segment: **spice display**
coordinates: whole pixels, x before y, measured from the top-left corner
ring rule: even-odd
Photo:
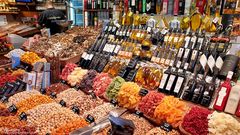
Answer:
[[[145,119],[136,115],[132,114],[127,114],[122,117],[129,120],[133,120],[131,121],[133,122],[135,126],[134,135],[143,135],[147,133],[147,132],[153,128],[153,125],[152,125]]]
[[[41,59],[36,53],[32,52],[25,52],[21,57],[21,61],[28,64],[33,65],[33,64]]]
[[[82,80],[79,85],[79,88],[84,91],[87,92],[91,91],[92,89],[93,91],[93,79],[96,77],[97,73],[95,70],[89,70],[88,73],[83,76]]]
[[[117,97],[117,102],[118,100],[119,105],[129,109],[133,109],[137,107],[137,105],[141,99],[141,96],[139,94],[140,88],[136,83],[130,82],[125,82],[127,83],[123,83],[122,87],[121,87]]]
[[[97,75],[94,79],[93,90],[97,97],[98,96],[102,96],[107,89],[107,88],[112,81],[112,80],[107,73],[101,73]]]
[[[98,121],[102,119],[103,117],[108,115],[110,111],[114,109],[115,108],[112,104],[108,103],[104,103],[104,104],[98,106],[91,110],[84,113],[83,116],[85,118],[89,115],[93,116],[96,122],[97,121]]]
[[[58,127],[58,128],[51,132],[53,133],[50,134],[54,135],[65,134],[69,134],[73,131],[82,127],[84,127],[88,125],[86,121],[84,120],[86,119],[78,119],[80,120],[76,120],[69,122],[71,123],[67,123]]]
[[[124,79],[118,76],[114,78],[110,84],[107,89],[106,94],[109,99],[116,99],[117,96],[120,89],[122,85],[125,81]]]
[[[199,134],[203,135],[207,135],[209,133],[208,130],[208,115],[211,114],[211,111],[207,109],[198,107],[192,107],[190,111],[185,115],[183,121],[181,125],[184,130],[189,133],[193,135],[199,135]]]
[[[21,56],[26,52],[21,49],[15,49],[11,51],[5,55],[4,56],[8,58],[10,58],[14,55],[12,54],[16,55]]]
[[[154,117],[158,120],[156,121],[165,121],[169,123],[174,127],[178,127],[182,121],[185,114],[188,109],[188,108],[185,102],[181,101],[177,98],[175,98],[172,96],[166,96],[156,108],[154,113]]]
[[[14,76],[22,76],[25,72],[26,71],[22,69],[18,69],[12,72],[13,77]]]
[[[17,113],[19,114],[33,108],[34,107],[38,105],[44,104],[52,102],[54,102],[54,100],[47,96],[43,95],[34,95],[30,97],[17,103],[16,106],[18,108],[18,112]]]
[[[38,134],[35,127],[27,125],[25,126],[20,126],[16,128],[13,129],[9,128],[1,128],[0,126],[0,134],[7,135],[5,134],[9,135],[22,134],[37,135],[38,135]]]
[[[153,117],[154,116],[154,112],[156,108],[162,100],[164,97],[164,95],[156,91],[151,91],[145,96],[144,96],[138,105],[138,109],[146,115],[150,117]]]
[[[25,91],[15,94],[8,99],[9,102],[6,104],[9,106],[13,104],[15,104],[15,105],[20,102],[31,97],[32,96],[36,95],[40,95],[42,94],[38,91],[34,90],[30,91]]]
[[[11,73],[7,73],[0,76],[1,79],[0,80],[0,87],[3,87],[4,86],[6,82],[15,82],[18,77],[14,75],[11,74]]]
[[[57,83],[53,84],[46,88],[46,94],[49,95],[54,92],[55,93],[57,94],[69,88],[69,86],[65,84],[61,83]]]
[[[70,74],[71,75],[68,75],[67,79],[68,83],[72,86],[75,86],[78,82],[79,84],[85,74],[87,74],[88,71],[83,69],[79,67],[75,68]]]
[[[238,135],[240,132],[240,125],[239,121],[235,119],[235,118],[228,114],[216,112],[216,111],[209,115],[208,117],[209,121],[208,122],[208,130],[210,135],[216,135],[220,134],[225,135]]]
[[[1,116],[0,118],[0,122],[1,128],[13,128],[13,129],[18,127],[26,125],[26,122],[22,121],[20,121],[18,117],[14,116],[9,116],[5,117]]]
[[[150,131],[145,134],[148,135],[180,135],[180,133],[178,131],[174,130],[173,130],[169,132],[164,131],[164,130],[159,127],[156,127],[150,130]]]
[[[71,88],[70,88],[66,90],[61,92],[58,94],[57,95],[57,99],[56,99],[59,103],[61,99],[62,100],[63,100],[68,103],[69,102],[77,97],[78,97],[84,96],[84,93],[80,91],[76,91],[75,89]]]
[[[84,113],[86,111],[88,111],[95,108],[96,107],[104,103],[103,102],[101,99],[97,98],[94,99],[94,98],[88,95],[80,95],[67,102],[67,107],[70,108],[74,107],[74,106],[78,107],[80,112],[79,113],[80,115]]]
[[[159,68],[147,67],[140,67],[138,70],[138,71],[135,78],[135,82],[140,84],[147,88],[152,90],[157,88],[159,85],[159,83],[162,77],[162,70],[158,69]]]
[[[66,80],[67,80],[68,75],[70,75],[73,70],[77,67],[77,65],[72,63],[68,63],[68,65],[67,63],[62,71],[61,76],[60,74],[61,79]]]

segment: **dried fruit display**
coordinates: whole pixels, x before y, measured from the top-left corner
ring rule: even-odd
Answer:
[[[88,95],[80,95],[78,96],[66,103],[67,107],[70,108],[74,107],[74,106],[78,107],[80,112],[79,113],[80,115],[87,111],[88,111],[95,108],[96,107],[104,103],[103,102],[102,100],[98,98],[94,98]]]
[[[67,79],[68,83],[72,86],[74,86],[78,83],[80,83],[84,75],[87,74],[88,70],[83,69],[79,67],[75,68],[70,74],[71,75],[68,75]]]
[[[239,121],[235,119],[235,118],[230,115],[225,113],[221,113],[214,111],[213,113],[208,116],[209,122],[208,120],[208,125],[209,135],[239,135],[240,131],[240,125]]]
[[[63,100],[68,103],[75,99],[76,98],[80,96],[80,97],[86,95],[82,92],[80,91],[76,91],[74,88],[70,88],[66,90],[61,92],[58,94],[57,93],[57,97],[56,101],[59,102],[62,100]]]
[[[146,115],[153,118],[154,114],[154,112],[156,108],[162,100],[164,97],[164,95],[156,91],[151,91],[145,96],[144,96],[138,105],[138,109]]]
[[[168,132],[163,130],[159,127],[156,127],[150,130],[150,131],[145,134],[148,135],[180,135],[180,133],[176,130],[173,129],[172,131]]]
[[[60,77],[61,79],[66,80],[67,80],[68,75],[70,75],[73,70],[77,67],[77,65],[72,63],[69,63],[65,65],[64,69],[63,69],[61,74]]]
[[[56,83],[54,84],[53,84],[46,88],[46,94],[49,95],[54,92],[55,93],[57,94],[63,91],[68,89],[70,87],[68,85],[61,83]]]
[[[125,81],[124,79],[118,76],[114,78],[108,87],[106,93],[107,97],[111,100],[112,99],[116,99],[117,96],[120,89],[122,85]]]
[[[97,74],[98,73],[94,70],[89,70],[87,74],[83,76],[83,78],[81,82],[79,83],[81,84],[78,84],[80,89],[86,92],[88,92],[92,90],[93,90],[93,81]]]
[[[12,72],[13,77],[14,76],[22,76],[25,72],[26,71],[22,69],[18,69]]]
[[[32,126],[27,126],[29,125],[23,126],[22,125],[18,127],[13,129],[11,128],[4,128],[0,127],[0,134],[3,135],[12,135],[23,134],[34,135],[38,135],[36,128]]]
[[[50,134],[54,135],[65,134],[69,134],[73,131],[82,127],[84,127],[88,125],[88,123],[84,120],[86,119],[79,119],[77,120],[72,121],[69,123],[67,123],[58,127],[58,128],[51,132],[53,133]]]
[[[112,80],[108,74],[106,73],[101,73],[97,75],[94,79],[93,89],[94,93],[98,96],[103,96],[104,93],[109,85],[112,81]]]
[[[112,104],[108,103],[104,103],[104,104],[98,106],[91,110],[84,113],[83,116],[85,118],[89,115],[93,116],[95,120],[95,121],[99,121],[100,120],[109,114],[109,112],[115,108]]]
[[[54,102],[54,100],[47,96],[43,95],[34,95],[30,97],[17,103],[16,105],[17,109],[18,107],[17,114],[23,113],[21,112],[25,112],[30,109],[31,109],[36,106],[39,105],[49,103]]]
[[[123,118],[130,120],[132,120],[132,122],[133,122],[135,126],[134,135],[144,135],[150,130],[154,127],[154,126],[150,124],[147,120],[134,114],[127,114],[123,115]]]
[[[40,92],[35,90],[30,90],[32,91],[25,91],[15,94],[8,99],[9,102],[6,104],[9,106],[13,104],[15,104],[15,105],[20,102],[32,96],[37,95],[41,95],[41,93]]]
[[[33,64],[41,59],[36,53],[32,52],[25,52],[21,57],[21,61],[28,64],[33,65]]]
[[[6,82],[15,82],[16,81],[18,77],[14,75],[11,74],[11,73],[7,73],[0,76],[1,79],[0,80],[0,87],[3,87],[4,86]]]
[[[140,101],[141,100],[141,96],[139,94],[140,88],[136,83],[130,82],[125,82],[120,89],[119,94],[118,92],[117,100],[120,106],[130,109],[135,109]]]
[[[175,98],[172,96],[167,96],[163,98],[163,99],[160,103],[155,110],[154,115],[154,117],[158,122],[165,121],[169,123],[174,127],[177,128],[180,124],[182,121],[185,114],[188,109],[187,104],[185,102],[181,101],[177,98]]]
[[[196,107],[192,107],[190,111],[185,115],[183,121],[181,125],[184,130],[193,135],[199,135],[199,134],[203,135],[207,135],[209,133],[208,130],[208,115],[212,113],[210,110],[203,108],[198,107],[194,106]]]

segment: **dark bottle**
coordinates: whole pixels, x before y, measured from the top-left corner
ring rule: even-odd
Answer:
[[[197,82],[196,87],[194,90],[193,96],[191,101],[195,103],[200,103],[201,102],[204,91],[205,89],[206,83],[205,79],[206,81],[206,77],[208,73],[209,68],[210,67],[206,66],[206,69],[202,79],[201,80]]]
[[[164,88],[164,93],[169,94],[171,94],[172,93],[176,83],[177,79],[177,69],[176,68],[172,68],[168,81],[165,90]]]
[[[185,4],[185,0],[179,0],[179,7],[178,14],[180,15],[184,15]]]
[[[223,65],[221,69],[219,74],[219,78],[222,79],[226,78],[227,75],[229,71],[234,71],[237,66],[237,65],[239,61],[239,57],[234,55],[228,54],[230,55],[226,55],[224,61]]]
[[[87,58],[87,52],[83,52],[82,56],[81,57],[79,62],[79,66],[83,67],[84,64]]]
[[[179,69],[178,71],[177,80],[173,91],[173,95],[176,97],[180,97],[180,96],[182,92],[182,90],[184,86],[185,78],[186,74],[185,70]]]
[[[98,50],[96,51],[101,53],[102,52],[104,47],[107,42],[107,39],[109,35],[108,33],[107,35],[105,34],[98,49]]]
[[[167,5],[168,9],[167,10],[167,14],[172,15],[173,14],[174,6],[174,0],[168,0],[168,7]]]
[[[195,90],[197,82],[197,74],[201,66],[202,65],[198,64],[195,66],[194,73],[194,74],[190,79],[187,84],[186,88],[183,93],[182,98],[184,100],[190,101],[191,100],[193,95],[193,91]]]
[[[205,90],[203,94],[203,97],[200,103],[202,106],[209,107],[210,104],[212,100],[212,98],[216,88],[216,79],[219,72],[219,69],[216,67],[214,67],[214,74],[211,80],[210,79],[206,79],[206,83]]]
[[[171,67],[169,67],[164,73],[162,78],[158,89],[160,92],[164,92],[165,89],[168,81],[169,79],[169,77],[171,73]]]

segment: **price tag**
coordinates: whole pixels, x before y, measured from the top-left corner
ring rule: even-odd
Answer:
[[[93,116],[89,115],[88,115],[85,120],[89,123],[91,123],[95,122],[95,120]]]
[[[165,61],[165,59],[163,57],[160,62],[162,65]]]
[[[57,98],[57,96],[55,92],[52,92],[50,95],[51,98]]]
[[[80,110],[77,106],[73,106],[71,109],[74,113],[79,114],[80,114]]]
[[[17,112],[17,107],[14,105],[12,105],[8,108],[9,112],[13,113]]]
[[[27,114],[24,112],[22,112],[19,116],[19,120],[22,121],[20,120],[25,120],[26,122],[27,118]]]
[[[159,127],[165,131],[169,132],[172,131],[173,128],[169,123],[165,122]]]
[[[117,106],[118,103],[116,99],[113,99],[109,102],[115,106]]]
[[[148,94],[148,90],[142,88],[139,92],[139,95],[143,97],[147,95]]]
[[[64,100],[60,100],[60,102],[59,102],[62,107],[66,107],[66,102]]]
[[[4,96],[1,98],[1,102],[4,103],[8,102],[8,97]]]
[[[46,90],[43,88],[41,88],[40,91],[41,94],[46,94]]]
[[[170,60],[168,59],[165,60],[165,65],[169,65],[170,64]]]
[[[181,58],[183,54],[184,48],[180,48],[178,54],[178,56],[176,57]]]
[[[135,114],[140,117],[143,117],[143,113],[140,111],[136,111]]]

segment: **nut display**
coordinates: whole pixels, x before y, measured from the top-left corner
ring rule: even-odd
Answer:
[[[63,100],[68,103],[72,100],[80,96],[80,97],[85,95],[84,94],[84,93],[80,91],[78,91],[74,90],[76,89],[70,88],[66,90],[61,92],[58,94],[57,93],[57,97],[56,101],[59,102],[62,100]]]
[[[112,99],[116,99],[117,96],[120,89],[122,85],[125,81],[124,79],[118,76],[114,78],[110,84],[107,89],[106,94],[109,100],[110,99],[111,100]]]
[[[134,135],[144,135],[150,130],[153,128],[153,125],[152,125],[145,119],[136,115],[132,114],[127,114],[122,117],[129,120],[133,120],[131,121],[133,122],[135,126]]]
[[[89,115],[93,116],[96,122],[97,121],[98,121],[102,119],[103,117],[108,115],[110,111],[114,109],[115,108],[112,104],[108,103],[104,103],[104,104],[98,106],[91,110],[84,113],[83,116],[85,118]]]
[[[240,125],[239,121],[235,119],[235,118],[228,114],[222,113],[221,113],[214,111],[213,113],[208,116],[209,121],[208,122],[208,130],[210,135],[238,135],[240,132]]]
[[[32,52],[25,52],[21,57],[21,61],[28,64],[33,65],[33,64],[41,59],[36,53]]]
[[[178,131],[174,130],[173,130],[169,132],[167,132],[158,127],[156,127],[150,130],[150,131],[145,134],[148,135],[180,135],[180,133]]]
[[[38,105],[49,103],[54,102],[54,100],[47,96],[43,95],[34,95],[30,97],[17,103],[16,106],[18,109],[17,113],[19,114],[33,108],[34,107]]]
[[[84,127],[88,125],[88,123],[84,120],[86,119],[77,119],[79,120],[74,120],[69,123],[67,123],[58,127],[58,128],[51,132],[53,133],[50,134],[54,135],[65,134],[69,134],[73,131],[82,127]]]
[[[156,91],[151,91],[145,96],[144,96],[138,105],[138,109],[146,115],[153,118],[154,114],[154,112],[156,108],[162,100],[164,97],[164,95]]]
[[[26,122],[22,121],[20,121],[18,117],[14,116],[6,116],[8,117],[1,116],[0,118],[0,122],[1,128],[13,128],[11,129],[17,128],[21,126],[23,126],[27,124]]]
[[[15,94],[14,95],[10,97],[8,101],[10,101],[6,104],[9,106],[13,104],[15,104],[15,105],[20,102],[32,96],[37,95],[41,95],[41,93],[40,92],[35,90],[30,90],[32,91],[25,91]]]
[[[199,134],[203,135],[207,135],[209,133],[208,130],[208,114],[209,116],[212,112],[209,110],[204,108],[196,107],[192,107],[190,111],[185,115],[183,121],[181,125],[184,130],[189,133],[193,135],[199,135]]]
[[[188,107],[186,103],[182,101],[181,101],[177,98],[172,97],[174,96],[167,96],[163,98],[163,99],[160,103],[156,108],[154,113],[154,117],[158,122],[165,121],[169,123],[174,127],[177,128],[179,126],[183,119],[185,114],[188,109]]]
[[[53,84],[46,88],[46,94],[49,95],[54,92],[55,93],[57,94],[69,88],[69,86],[65,84],[61,83],[57,83]]]
[[[98,96],[103,96],[104,92],[108,89],[107,88],[112,81],[112,80],[108,74],[106,73],[101,73],[97,75],[94,79],[93,89],[94,93]]]
[[[130,82],[125,82],[120,89],[119,94],[118,92],[117,100],[120,106],[130,109],[134,109],[136,108],[138,104],[141,99],[141,96],[139,94],[140,88],[136,83]]]
[[[93,90],[93,79],[96,77],[97,73],[95,70],[89,70],[87,74],[83,76],[83,78],[80,83],[79,86],[80,89],[84,91],[88,92],[92,90]]]
[[[79,115],[80,113],[80,115],[84,113],[86,111],[88,111],[95,108],[96,107],[104,103],[103,102],[101,99],[97,98],[95,98],[95,99],[88,95],[80,95],[67,102],[67,106],[68,108],[72,108],[74,106],[78,107],[80,111]]]
[[[87,74],[88,70],[83,69],[79,67],[75,68],[70,74],[71,75],[68,75],[67,79],[68,83],[72,86],[74,86],[78,83],[80,83],[84,75]]]

